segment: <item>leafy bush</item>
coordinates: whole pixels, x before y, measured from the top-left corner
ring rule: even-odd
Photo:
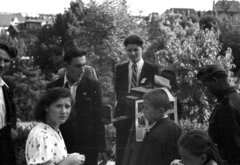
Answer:
[[[178,21],[178,16],[176,21],[173,20],[174,16],[163,15],[161,19],[165,22],[158,24],[158,28],[165,32],[165,37],[162,41],[162,35],[156,36],[155,45],[155,49],[158,45],[162,45],[162,49],[153,51],[154,53],[148,55],[147,58],[156,63],[161,68],[168,68],[174,70],[178,75],[179,87],[181,88],[178,95],[183,101],[186,107],[184,116],[192,120],[196,119],[203,124],[206,120],[207,121],[214,106],[214,98],[205,94],[202,89],[203,89],[196,77],[197,72],[202,66],[212,64],[218,64],[227,70],[229,75],[231,84],[235,86],[237,80],[233,75],[232,69],[236,66],[233,63],[233,57],[230,49],[227,50],[224,55],[220,55],[221,48],[221,44],[219,40],[219,36],[218,32],[213,29],[211,30],[206,29],[205,31],[200,29],[199,26],[193,26],[191,36],[188,32],[189,28],[184,29],[179,26]],[[166,22],[170,22],[166,19],[168,19],[175,24],[163,24]],[[153,49],[150,45],[149,49]],[[147,50],[147,52],[151,52],[151,50]]]
[[[15,82],[14,101],[16,105],[18,116],[22,121],[31,121],[32,119],[32,112],[41,96],[41,92],[45,90],[47,82],[48,81],[44,80],[44,76],[41,76],[40,73],[41,73],[39,69],[35,67],[25,67],[17,73],[15,73],[12,77],[13,81]]]
[[[29,133],[34,126],[36,124],[32,122],[25,123],[21,123],[21,122],[17,124],[17,129],[18,135],[16,139],[14,140],[15,148],[16,159],[17,165],[26,165],[25,152],[25,147],[27,138]]]
[[[179,122],[179,127],[180,127],[182,132],[181,133],[183,134],[190,131],[194,129],[200,129],[206,131],[208,130],[208,122],[202,123],[204,124],[197,122],[199,121],[195,120],[191,121],[190,119],[181,119]]]

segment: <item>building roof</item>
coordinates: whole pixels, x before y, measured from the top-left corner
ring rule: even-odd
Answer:
[[[46,22],[46,20],[36,19],[29,19],[24,22],[29,23],[39,23]]]
[[[11,31],[11,29],[15,30],[18,34],[20,32],[19,28],[15,25],[10,25],[7,31]]]
[[[15,17],[13,14],[4,14],[0,13],[0,27],[7,27],[11,25],[11,23]]]
[[[21,13],[17,13],[13,15],[16,17],[17,17],[18,21],[22,23],[23,22],[25,22],[25,18],[23,17]]]
[[[196,9],[188,8],[171,8],[170,11],[172,11],[174,13],[178,13],[184,15],[184,14],[189,15],[194,14],[194,15],[198,13],[194,10]]]
[[[218,1],[215,5],[215,8],[217,12],[240,12],[240,5],[239,1],[233,1],[235,0],[229,1],[225,1],[226,0],[222,1]]]

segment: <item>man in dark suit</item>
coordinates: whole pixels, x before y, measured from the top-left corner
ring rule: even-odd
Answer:
[[[66,51],[64,55],[64,67],[66,68],[66,72],[64,76],[54,81],[47,85],[47,88],[60,87],[64,87],[70,89],[72,94],[75,99],[75,103],[72,110],[71,115],[67,122],[61,125],[60,128],[63,137],[68,151],[69,153],[76,152],[86,155],[86,160],[84,165],[97,165],[98,159],[103,161],[102,163],[103,165],[107,163],[107,156],[105,152],[105,130],[104,125],[102,121],[102,107],[101,92],[99,83],[95,80],[84,75],[83,74],[86,63],[86,56],[87,52],[83,51],[78,47],[74,46]]]
[[[142,59],[143,47],[144,42],[139,36],[135,35],[131,35],[125,39],[124,44],[129,61],[123,64],[116,65],[115,86],[115,90],[116,94],[117,104],[114,115],[115,118],[121,116],[126,115],[126,110],[127,108],[125,102],[125,96],[128,95],[131,88],[137,87],[148,82],[154,82],[154,76],[158,68],[147,62]],[[114,123],[116,130],[116,165],[121,165],[123,159],[126,146],[131,127],[132,122],[131,118],[126,120]]]
[[[16,110],[15,105],[13,102],[13,95],[14,85],[12,81],[10,79],[2,77],[10,67],[11,59],[12,58],[17,56],[17,48],[13,47],[8,43],[4,41],[0,41],[0,164],[3,165],[15,165],[16,163],[15,153],[14,148],[13,142],[12,140],[17,137],[16,126]]]
[[[144,110],[143,108],[144,117],[150,122],[148,123],[153,123],[151,129],[147,132],[145,137],[139,150],[138,155],[136,159],[135,165],[170,165],[171,162],[176,159],[179,159],[180,157],[178,153],[178,147],[177,143],[181,133],[180,129],[177,124],[170,119],[167,114],[168,109],[171,107],[170,100],[174,100],[173,96],[171,96],[170,92],[166,89],[154,89],[144,94],[143,99]]]

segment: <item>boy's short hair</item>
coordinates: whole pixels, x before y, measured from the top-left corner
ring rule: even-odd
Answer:
[[[154,89],[148,92],[143,95],[143,100],[147,100],[151,102],[151,104],[155,109],[159,108],[163,108],[165,111],[166,112],[170,107],[171,106],[170,103],[167,93],[162,89],[157,88],[159,89]]]
[[[124,46],[126,47],[130,44],[134,44],[139,46],[143,48],[144,41],[143,40],[140,36],[136,35],[130,35],[132,36],[128,36],[124,41]]]
[[[64,62],[67,62],[69,65],[74,57],[75,58],[85,56],[87,55],[87,51],[82,50],[78,47],[77,46],[73,46],[69,48],[68,48],[64,54]]]

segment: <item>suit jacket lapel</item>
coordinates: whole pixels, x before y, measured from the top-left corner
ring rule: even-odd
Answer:
[[[87,83],[87,79],[86,76],[83,75],[81,79],[77,88],[76,94],[77,96],[77,93],[83,93],[83,90],[90,88],[86,86],[89,85],[91,85]]]
[[[11,110],[10,106],[11,102],[10,104],[10,98],[8,97],[12,97],[12,93],[9,88],[5,85],[2,86],[2,87],[4,98],[6,108],[7,112],[9,110]]]
[[[141,72],[140,75],[138,83],[140,85],[141,84],[141,80],[146,77],[147,73],[148,75],[149,65],[144,61],[143,67]]]
[[[128,65],[129,67],[129,62],[128,62],[124,64],[123,67],[122,73],[123,77],[123,81],[124,87],[126,90],[127,91],[128,91],[129,79],[129,69]]]
[[[55,86],[58,87],[64,87],[68,89],[69,89],[68,85],[65,85],[64,82],[64,76],[62,77],[55,82]]]

